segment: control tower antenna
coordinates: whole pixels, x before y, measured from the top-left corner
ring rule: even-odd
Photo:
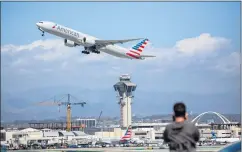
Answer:
[[[132,98],[135,97],[131,94],[136,90],[137,85],[131,82],[131,76],[127,74],[120,76],[120,81],[114,85],[114,88],[116,92],[117,90],[118,103],[120,106],[120,112],[121,114],[120,119],[120,124],[122,127],[126,127],[126,128],[130,126],[132,122],[132,115],[131,110]]]

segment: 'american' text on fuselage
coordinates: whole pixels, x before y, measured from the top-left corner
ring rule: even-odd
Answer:
[[[79,33],[75,32],[65,28],[58,26],[57,25],[57,30],[58,30],[65,33],[76,37],[79,38]]]

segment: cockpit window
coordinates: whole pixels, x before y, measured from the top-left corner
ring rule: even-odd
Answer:
[[[42,23],[44,22],[40,22],[38,23]]]

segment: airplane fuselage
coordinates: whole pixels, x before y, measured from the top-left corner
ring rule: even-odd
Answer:
[[[51,22],[38,22],[40,23],[36,23],[38,27],[42,32],[46,32],[62,38],[66,40],[74,42],[73,47],[76,46],[80,46],[89,47],[95,44],[95,40],[99,40],[98,38],[82,33],[67,27]],[[137,59],[139,58],[134,58],[127,55],[127,53],[129,50],[120,46],[116,45],[106,45],[108,46],[100,47],[98,50],[117,57],[124,58],[133,59]],[[86,39],[86,42],[84,42],[84,39]]]

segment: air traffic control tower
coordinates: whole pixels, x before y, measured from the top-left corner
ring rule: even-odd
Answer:
[[[120,123],[121,127],[128,127],[132,122],[132,115],[131,110],[132,98],[134,97],[132,94],[133,91],[135,91],[137,85],[133,83],[130,81],[131,77],[130,76],[126,74],[127,75],[121,75],[120,77],[120,81],[114,85],[114,88],[116,92],[117,90],[118,103],[120,106]]]

